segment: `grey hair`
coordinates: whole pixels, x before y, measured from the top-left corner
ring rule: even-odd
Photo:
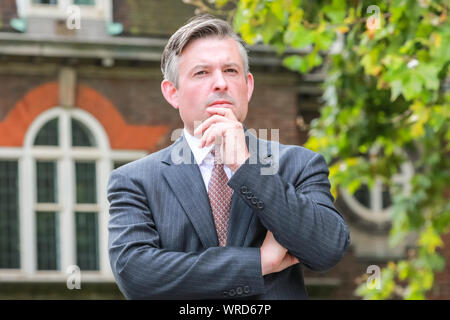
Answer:
[[[235,33],[229,23],[223,20],[216,18],[211,15],[207,14],[193,17],[185,25],[180,28],[172,35],[164,49],[161,60],[161,69],[165,80],[172,82],[178,89],[178,65],[179,57],[184,49],[191,41],[202,38],[213,37],[217,37],[224,38],[229,37],[236,41],[243,62],[245,75],[247,75],[249,71],[248,55],[245,42]]]

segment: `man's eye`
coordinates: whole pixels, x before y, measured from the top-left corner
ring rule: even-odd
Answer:
[[[205,75],[206,73],[206,71],[199,71],[194,74],[196,75]]]
[[[227,73],[237,73],[237,70],[230,68],[229,68],[225,70]]]

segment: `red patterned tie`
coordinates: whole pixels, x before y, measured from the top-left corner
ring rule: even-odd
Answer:
[[[227,185],[228,178],[224,169],[224,164],[218,162],[215,157],[214,158],[214,165],[208,187],[208,194],[219,242],[219,246],[224,246],[226,245],[229,216],[230,207],[233,191],[234,190]],[[214,156],[215,154],[214,150],[210,151]]]

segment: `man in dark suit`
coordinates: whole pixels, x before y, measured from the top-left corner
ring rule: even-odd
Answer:
[[[161,65],[164,77],[161,87],[164,97],[174,108],[178,109],[185,126],[181,137],[169,147],[112,171],[108,188],[108,199],[110,203],[109,250],[111,266],[119,287],[128,299],[211,299],[234,298],[269,299],[307,299],[302,272],[302,266],[321,271],[331,268],[343,257],[350,240],[348,228],[333,204],[326,163],[321,155],[299,146],[289,146],[258,138],[243,126],[253,89],[253,75],[249,72],[247,53],[242,41],[233,32],[228,23],[208,16],[202,16],[191,20],[171,37],[163,53]]]

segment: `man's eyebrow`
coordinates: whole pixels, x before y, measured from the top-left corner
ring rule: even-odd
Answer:
[[[211,66],[208,64],[198,64],[196,65],[190,69],[190,72],[192,72],[197,69],[209,68]],[[222,66],[225,68],[227,68],[232,67],[240,70],[241,68],[239,64],[231,62],[232,63],[227,63]]]
[[[233,67],[237,69],[241,69],[239,64],[235,63],[227,63],[223,66],[226,67]]]
[[[192,72],[196,69],[208,68],[210,66],[207,64],[198,64],[196,65],[190,69],[190,72]]]

